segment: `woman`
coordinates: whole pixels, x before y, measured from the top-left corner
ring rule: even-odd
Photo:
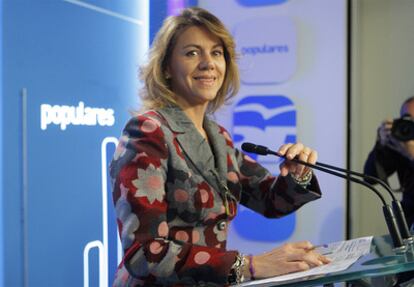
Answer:
[[[260,255],[243,255],[236,251],[226,250],[227,227],[236,214],[238,202],[268,217],[279,217],[292,212],[304,204],[320,197],[320,190],[311,170],[288,161],[282,164],[280,176],[275,177],[253,160],[235,148],[229,135],[225,129],[209,119],[208,114],[217,110],[229,98],[238,93],[239,79],[233,39],[219,19],[202,8],[190,8],[184,10],[180,15],[168,18],[154,40],[148,63],[140,72],[145,84],[143,96],[145,111],[132,118],[126,126],[111,165],[111,175],[113,182],[113,197],[117,212],[119,229],[125,255],[118,269],[114,286],[175,286],[207,284],[221,286],[240,282],[246,279],[263,278],[308,269],[328,262],[327,258],[312,251],[312,243],[304,242],[286,244]],[[313,150],[299,143],[282,145],[278,152],[290,159],[297,157],[305,162],[316,163],[317,153]]]

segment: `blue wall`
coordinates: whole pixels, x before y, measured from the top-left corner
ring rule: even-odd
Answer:
[[[106,137],[117,138],[129,116],[129,112],[139,107],[138,91],[140,86],[137,76],[140,63],[145,59],[148,43],[152,40],[168,13],[168,6],[175,1],[161,0],[145,1],[70,0],[48,1],[2,0],[0,4],[1,25],[0,34],[0,208],[0,286],[81,286],[85,277],[84,270],[84,248],[89,244],[103,241],[103,218],[107,213],[108,227],[108,270],[107,279],[110,285],[116,266],[116,227],[108,181],[102,185],[101,171],[107,164],[101,164],[102,152],[110,160],[114,146],[110,144],[101,152],[101,144]],[[83,106],[113,112],[114,123],[99,124],[91,125],[75,123],[62,124],[58,118],[49,118],[53,122],[45,122],[46,117],[72,108],[79,111]],[[90,286],[99,286],[99,261],[98,248],[92,248],[88,255],[90,267],[88,273]],[[27,125],[27,188],[24,196],[23,125]],[[107,211],[102,206],[104,186],[109,191]],[[23,114],[22,90],[27,91],[27,114]],[[187,0],[181,3],[185,6],[195,6],[197,1]]]
[[[151,0],[150,3],[150,24],[149,28],[150,40],[151,43],[157,32],[160,28],[164,19],[167,15],[167,1],[165,0]]]
[[[94,241],[102,241],[103,233],[102,187],[101,180],[101,143],[107,137],[118,137],[131,111],[139,106],[137,72],[148,43],[148,11],[140,6],[147,1],[104,1],[82,0],[42,1],[2,0],[2,18],[3,48],[1,69],[2,75],[1,133],[0,144],[1,152],[2,201],[4,241],[4,278],[0,278],[5,286],[82,286],[84,277],[83,266],[83,252],[86,245]],[[27,194],[28,204],[23,213],[22,159],[22,89],[27,89]],[[97,286],[100,273],[98,269],[98,255],[97,249],[89,254],[90,266],[89,278],[90,286]],[[73,121],[66,125],[60,124],[58,115],[68,118],[66,111],[72,107],[83,113],[83,122]],[[54,121],[41,128],[41,115]],[[115,271],[112,264],[108,272],[109,282]],[[41,105],[48,105],[55,110],[46,112]],[[108,225],[115,226],[115,218],[108,218]],[[27,274],[25,278],[24,258],[27,258]],[[108,197],[108,209],[113,204]],[[86,109],[81,110],[82,102]]]

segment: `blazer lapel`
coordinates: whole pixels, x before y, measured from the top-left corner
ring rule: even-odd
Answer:
[[[215,159],[218,174],[222,183],[226,183],[228,167],[227,169],[227,145],[224,136],[220,133],[220,129],[218,125],[206,118],[205,121],[205,127],[212,149]]]
[[[208,159],[208,151],[205,150],[206,146],[205,141],[196,129],[194,125],[191,121],[179,107],[167,107],[160,110],[159,112],[166,120],[173,131],[177,133],[177,140],[182,149],[194,167],[203,177],[208,183],[216,189],[220,191],[219,185],[212,171],[204,164]],[[216,152],[214,148],[213,153]]]

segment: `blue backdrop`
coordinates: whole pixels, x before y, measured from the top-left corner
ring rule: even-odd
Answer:
[[[239,96],[224,117],[217,117],[232,133],[237,145],[250,137],[274,144],[299,139],[322,151],[321,156],[340,166],[345,164],[344,135],[338,127],[345,127],[345,31],[345,0],[318,0],[323,10],[308,9],[316,2],[279,0],[229,0],[225,1],[163,0],[140,0],[120,1],[98,0],[0,0],[1,29],[0,58],[0,183],[0,241],[0,286],[105,286],[112,281],[119,255],[115,221],[106,169],[121,131],[131,111],[139,107],[138,92],[140,85],[137,78],[139,64],[145,59],[149,43],[167,14],[180,8],[199,4],[208,8],[222,19],[235,36],[239,46],[250,49],[241,51],[242,87]],[[232,248],[259,252],[285,240],[311,239],[315,244],[322,240],[334,241],[343,238],[344,198],[340,193],[343,188],[334,180],[318,175],[325,190],[339,189],[339,193],[326,193],[323,199],[277,222],[268,222],[244,209],[233,224],[229,242]],[[260,73],[256,72],[249,53],[260,43],[262,34],[269,43],[288,43],[294,57],[268,58],[263,53],[254,60]],[[271,23],[272,33],[246,33],[246,25],[258,30],[266,16],[265,24]],[[317,139],[325,138],[316,127],[324,125],[323,131],[337,140],[335,145],[326,146]],[[260,158],[261,163],[277,169],[276,161]],[[332,109],[318,113],[321,101]],[[254,82],[267,77],[276,78],[262,83]],[[262,228],[252,233],[249,224],[256,228],[258,223]],[[301,227],[313,225],[313,232]],[[275,45],[265,48],[277,49]]]
[[[4,242],[4,286],[82,286],[86,277],[90,286],[97,286],[100,277],[99,264],[106,263],[104,250],[98,245],[85,254],[84,248],[91,242],[103,242],[104,220],[102,174],[102,157],[101,144],[106,137],[118,137],[129,115],[128,111],[138,107],[137,95],[139,86],[137,78],[138,67],[147,49],[148,43],[148,1],[81,1],[77,0],[39,1],[2,1],[3,62],[1,66],[3,80],[1,114],[3,119],[1,133],[3,137],[2,144],[2,170]],[[117,262],[111,259],[107,278],[100,278],[110,282]],[[107,244],[116,244],[116,232],[109,229]],[[115,227],[115,219],[108,214],[110,225]],[[106,150],[113,153],[113,145],[109,144]],[[89,260],[89,268],[85,268],[85,259]],[[110,196],[107,203],[112,204]]]

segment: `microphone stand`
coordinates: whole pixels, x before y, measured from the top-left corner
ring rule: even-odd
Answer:
[[[295,159],[287,159],[293,162],[310,167],[317,170],[324,172],[358,183],[367,187],[373,191],[380,199],[383,204],[383,211],[387,226],[393,243],[394,249],[397,252],[402,252],[406,251],[406,247],[403,242],[400,231],[397,226],[396,219],[393,210],[386,202],[384,198],[378,190],[374,186],[356,178],[347,173],[345,175],[334,171],[324,167],[320,165],[316,165],[305,162],[294,158]],[[266,147],[249,143],[242,143],[242,149],[247,152],[255,153],[261,155],[266,155],[270,154],[275,155],[282,158],[287,158],[278,153],[269,149]]]
[[[324,167],[346,173],[358,176],[367,180],[370,180],[381,185],[388,193],[392,199],[392,207],[394,211],[402,238],[406,244],[414,244],[414,239],[410,232],[400,201],[396,199],[396,198],[389,185],[382,180],[376,177],[371,176],[361,173],[350,170],[344,169],[330,165],[318,162],[316,162],[316,165]]]

